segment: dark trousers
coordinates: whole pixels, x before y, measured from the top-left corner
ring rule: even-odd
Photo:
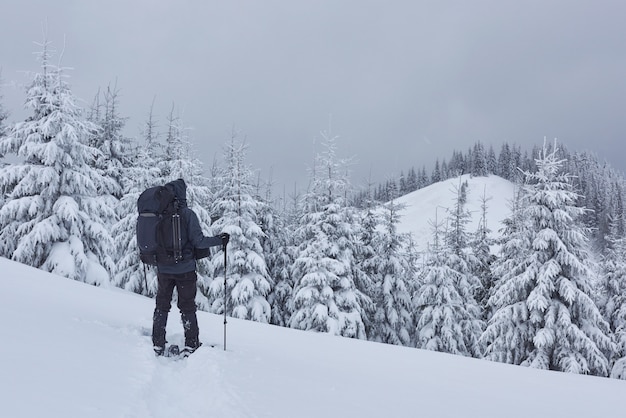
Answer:
[[[178,298],[178,307],[180,311],[184,330],[185,340],[185,346],[196,348],[199,346],[199,332],[196,314],[196,309],[195,298],[197,290],[197,276],[195,271],[186,273],[176,274],[158,273],[158,288],[156,298],[156,307],[154,312],[152,337],[154,346],[164,347],[166,340],[166,328],[168,315],[171,308],[171,304],[174,288],[177,288]]]

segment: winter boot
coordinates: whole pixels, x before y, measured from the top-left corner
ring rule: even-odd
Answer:
[[[195,312],[182,312],[181,317],[183,325],[185,338],[185,349],[189,349],[191,353],[196,350],[200,346],[199,337],[199,330],[197,321],[197,317]]]
[[[155,346],[157,345],[153,346],[153,349],[155,353],[156,357],[163,356],[165,352],[165,347],[163,346]]]
[[[166,339],[166,329],[168,314],[169,312],[155,309],[153,317],[153,323],[152,338],[155,354],[158,356],[163,354],[165,349]]]

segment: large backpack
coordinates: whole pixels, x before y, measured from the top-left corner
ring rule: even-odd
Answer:
[[[140,259],[147,265],[168,264],[175,264],[183,259],[179,207],[175,194],[164,186],[157,186],[145,190],[139,197],[137,202],[138,214],[136,229],[137,243],[140,253]]]

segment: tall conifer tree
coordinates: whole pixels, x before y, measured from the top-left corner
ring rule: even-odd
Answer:
[[[626,380],[626,262],[626,238],[619,233],[622,220],[616,217],[611,223],[611,232],[607,238],[608,244],[601,262],[602,270],[602,276],[600,290],[600,306],[612,330],[616,344],[615,362],[612,368],[611,377]]]
[[[360,339],[366,339],[364,319],[366,312],[363,306],[370,302],[366,294],[358,288],[356,283],[361,277],[356,257],[359,233],[356,227],[357,222],[353,212],[344,208],[345,194],[349,179],[343,174],[342,164],[336,157],[336,137],[325,134],[323,144],[326,150],[316,158],[311,191],[306,199],[309,210],[300,220],[297,235],[299,242],[299,252],[293,266],[293,275],[295,282],[293,301],[293,312],[289,324],[292,328],[311,330]]]
[[[410,284],[415,278],[415,271],[407,255],[408,245],[408,236],[397,231],[401,210],[405,207],[392,201],[384,205],[381,225],[382,232],[376,235],[377,239],[374,243],[374,253],[372,262],[376,265],[376,289],[375,296],[376,311],[374,319],[374,332],[368,338],[385,343],[408,346],[411,342],[414,329],[410,288]]]
[[[443,245],[439,244],[439,226],[435,219],[434,228],[434,243],[422,273],[422,282],[414,298],[417,318],[416,333],[417,347],[460,355],[480,357],[480,348],[478,343],[483,327],[481,311],[474,297],[481,284],[471,268],[475,263],[475,257],[469,251],[469,237],[466,231],[469,214],[465,208],[466,194],[465,186],[461,186],[456,191],[454,210],[449,213],[448,227],[444,234]]]
[[[518,223],[504,244],[504,254],[511,254],[510,245],[518,249],[510,259],[501,258],[493,272],[499,282],[490,302],[495,311],[482,338],[487,347],[486,355],[489,359],[538,368],[607,376],[609,371],[609,355],[614,348],[609,336],[609,327],[592,299],[591,272],[588,263],[586,230],[576,221],[586,209],[573,206],[578,196],[572,189],[570,176],[561,172],[563,161],[558,159],[556,145],[551,152],[544,146],[541,158],[537,160],[538,172],[525,172],[526,183],[517,218]]]
[[[124,170],[125,175],[122,180],[123,196],[118,203],[118,211],[119,221],[112,227],[113,234],[116,238],[117,261],[114,281],[115,285],[130,291],[148,296],[155,296],[157,288],[156,273],[154,268],[144,266],[140,260],[136,239],[137,203],[139,196],[145,189],[163,183],[162,173],[157,162],[163,158],[158,151],[158,136],[151,106],[149,116],[142,130],[143,141],[137,145],[132,165]]]
[[[227,250],[227,270],[225,274],[223,267],[223,249],[213,257],[212,262],[216,276],[210,285],[210,298],[212,302],[212,312],[223,313],[225,308],[227,314],[234,317],[269,323],[271,318],[271,308],[267,300],[273,284],[268,271],[263,252],[262,241],[265,235],[259,223],[260,202],[254,198],[254,189],[252,181],[252,172],[245,162],[247,145],[238,141],[234,135],[225,150],[226,169],[223,176],[222,189],[218,193],[214,203],[217,208],[213,211],[222,215],[213,226],[214,233],[226,232],[231,235]],[[226,290],[224,290],[224,275],[227,275]]]
[[[39,55],[42,71],[36,74],[28,87],[25,107],[33,113],[24,122],[16,123],[6,137],[0,141],[0,154],[14,153],[24,161],[0,169],[0,190],[7,196],[7,202],[0,210],[0,253],[17,261],[74,279],[100,285],[108,283],[113,267],[111,256],[113,252],[111,237],[105,223],[116,216],[112,209],[100,204],[98,193],[105,185],[106,179],[88,164],[101,156],[100,152],[86,143],[96,126],[82,119],[82,112],[70,90],[62,70],[51,62],[51,51],[46,40]]]

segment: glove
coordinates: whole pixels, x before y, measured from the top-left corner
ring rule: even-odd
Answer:
[[[219,236],[219,237],[222,241],[222,245],[225,246],[228,244],[230,236],[228,233],[221,233]]]

